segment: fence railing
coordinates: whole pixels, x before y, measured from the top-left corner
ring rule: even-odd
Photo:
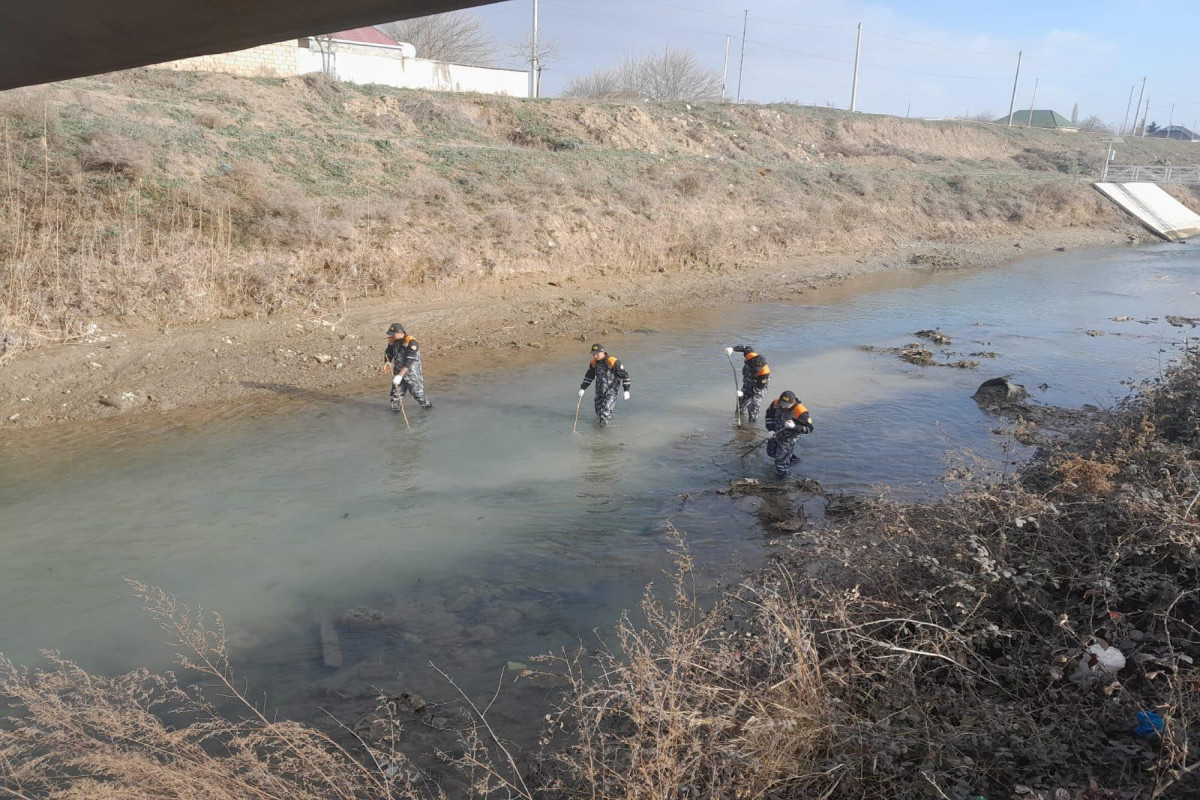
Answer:
[[[1200,166],[1154,166],[1120,165],[1106,164],[1102,171],[1101,180],[1111,182],[1125,182],[1144,181],[1160,183],[1200,183]]]

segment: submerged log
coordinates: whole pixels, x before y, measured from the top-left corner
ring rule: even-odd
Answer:
[[[343,655],[336,627],[331,617],[324,617],[319,620],[320,635],[324,665],[331,668],[339,668],[343,666]]]

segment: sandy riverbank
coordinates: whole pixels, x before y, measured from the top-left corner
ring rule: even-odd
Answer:
[[[1137,228],[1048,230],[953,245],[914,244],[861,256],[809,257],[776,264],[742,265],[632,277],[581,279],[523,275],[507,280],[439,289],[412,288],[394,300],[349,302],[337,314],[288,313],[265,319],[226,320],[174,329],[101,328],[80,340],[24,353],[0,372],[1,416],[9,433],[47,426],[76,430],[101,420],[118,425],[190,424],[232,413],[268,412],[281,404],[319,400],[361,392],[384,382],[377,373],[385,326],[399,319],[423,342],[431,390],[436,393],[439,375],[459,374],[498,362],[521,364],[576,343],[652,325],[664,314],[736,303],[793,300],[815,287],[834,284],[855,276],[900,269],[972,269],[992,267],[1053,249],[1113,246],[1144,238]]]

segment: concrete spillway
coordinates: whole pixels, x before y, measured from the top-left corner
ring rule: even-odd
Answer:
[[[1185,206],[1154,183],[1148,182],[1114,183],[1099,182],[1094,184],[1096,188],[1140,221],[1148,228],[1169,241],[1183,239],[1200,234],[1200,216]]]

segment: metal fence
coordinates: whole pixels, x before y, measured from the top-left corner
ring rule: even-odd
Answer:
[[[1159,183],[1200,183],[1200,166],[1143,166],[1106,164],[1102,172],[1101,180],[1108,182],[1128,182],[1143,181]]]

